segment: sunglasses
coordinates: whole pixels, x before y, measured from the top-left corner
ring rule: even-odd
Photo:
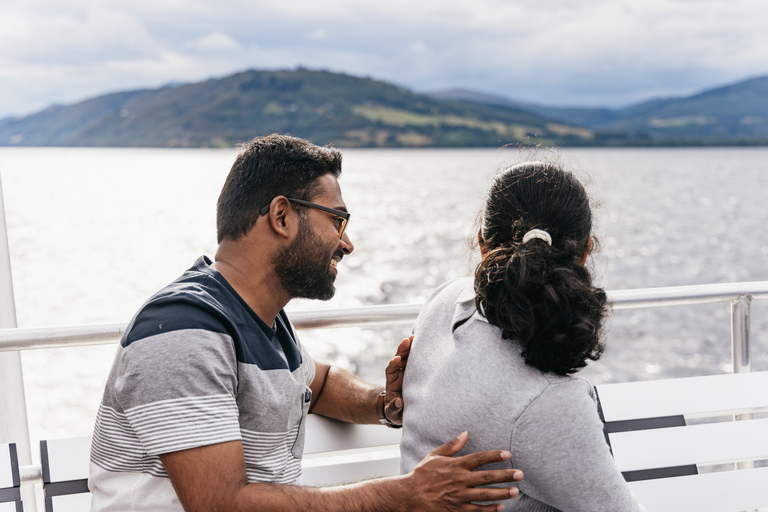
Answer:
[[[304,206],[315,209],[332,216],[340,220],[337,227],[339,238],[342,237],[351,214],[347,212],[327,207],[303,200],[287,197],[285,198],[289,201]],[[271,204],[268,204],[260,210],[259,216],[264,215],[269,211]]]

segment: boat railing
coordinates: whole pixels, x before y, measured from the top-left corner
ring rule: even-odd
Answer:
[[[127,326],[126,322],[102,324],[36,328],[0,328],[0,382],[3,398],[0,402],[0,435],[11,438],[0,441],[17,443],[24,484],[37,483],[41,480],[40,465],[31,465],[31,448],[26,417],[26,408],[23,379],[20,367],[20,351],[118,343]],[[613,309],[617,310],[698,304],[727,303],[730,308],[733,373],[751,372],[750,315],[752,300],[768,299],[768,281],[763,281],[608,291],[608,297]],[[323,309],[291,312],[290,316],[295,327],[300,330],[352,327],[372,327],[386,325],[413,323],[421,308],[419,304],[400,304],[341,309]],[[8,364],[7,356],[13,356]]]
[[[752,300],[768,299],[768,281],[729,283],[607,291],[608,298],[613,310],[617,310],[717,303],[729,303],[731,312],[731,338],[734,357],[734,372],[750,371],[750,306]],[[107,344],[119,341],[128,323],[105,323],[100,324],[34,328],[10,328],[0,329],[0,352]],[[342,309],[322,309],[290,312],[291,321],[298,330],[305,330],[350,327],[370,327],[410,323],[415,320],[421,308],[420,304],[395,304]]]

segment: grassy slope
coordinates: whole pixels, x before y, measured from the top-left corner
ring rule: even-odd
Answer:
[[[585,144],[593,139],[591,130],[569,126],[517,108],[434,99],[388,83],[341,74],[299,68],[293,71],[246,71],[220,79],[159,89],[117,93],[99,97],[70,106],[54,107],[25,118],[0,120],[0,145],[71,146],[129,146],[190,147],[231,146],[257,135],[277,132],[294,134],[321,144],[330,143],[340,146],[497,146],[532,138],[533,142]]]
[[[602,132],[628,133],[630,137],[643,138],[649,143],[665,141],[670,142],[723,143],[768,143],[768,77],[761,77],[706,91],[689,97],[653,100],[617,110],[603,109],[562,109],[547,107],[532,108],[539,114],[557,118]]]

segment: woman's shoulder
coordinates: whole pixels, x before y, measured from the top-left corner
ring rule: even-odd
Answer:
[[[587,380],[576,376],[560,376],[552,374],[544,374],[545,383],[541,381],[538,395],[530,401],[516,423],[516,430],[518,434],[529,431],[535,433],[538,429],[552,421],[558,422],[563,421],[574,426],[589,428],[602,428],[597,409],[597,405],[593,389]]]
[[[425,326],[429,333],[435,334],[435,329],[450,329],[456,319],[454,318],[458,312],[463,319],[468,318],[474,311],[474,295],[472,279],[465,278],[448,281],[436,289],[422,306],[414,327],[414,333],[418,336],[423,335]],[[466,300],[466,303],[459,307],[462,300]]]
[[[429,303],[439,299],[458,301],[474,300],[474,283],[472,277],[467,276],[450,280],[442,284],[431,293],[426,302]]]
[[[562,386],[570,389],[579,390],[592,390],[593,388],[589,380],[577,374],[562,375],[551,372],[542,372],[542,374],[547,380],[550,386]]]
[[[471,315],[474,310],[474,291],[473,280],[470,278],[459,278],[447,282],[438,287],[429,297],[422,308],[419,317],[422,318],[433,317],[437,315],[441,318],[446,315],[450,317],[454,315],[458,309]]]
[[[425,302],[425,306],[437,303],[441,304],[446,303],[470,302],[474,303],[475,299],[475,291],[474,282],[471,277],[460,277],[446,282],[437,287],[429,296]]]
[[[595,402],[595,393],[594,388],[587,379],[577,375],[560,375],[552,373],[542,373],[542,375],[547,382],[541,394],[548,400],[575,400],[581,402]]]

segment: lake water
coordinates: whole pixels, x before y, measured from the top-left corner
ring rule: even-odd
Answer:
[[[235,155],[235,150],[0,148],[0,170],[4,192],[19,327],[30,327],[128,321],[145,299],[190,266],[199,255],[215,253],[215,200]],[[562,162],[590,181],[592,195],[598,201],[596,233],[603,246],[592,262],[598,280],[607,290],[742,281],[768,280],[768,148],[677,149],[580,149],[560,152]],[[357,249],[340,264],[336,298],[327,303],[304,301],[289,304],[288,310],[422,302],[435,286],[451,278],[470,274],[476,259],[468,245],[486,186],[496,167],[520,157],[517,152],[486,149],[344,150],[343,195],[352,214],[348,232]],[[582,372],[594,383],[727,372],[731,361],[728,304],[617,311],[611,318],[605,357]],[[31,351],[22,354],[33,445],[40,438],[89,434],[115,348],[111,346]],[[347,329],[302,332],[301,337],[316,357],[341,365],[379,382],[386,362],[410,325],[365,330]],[[753,369],[768,370],[768,301],[753,302]]]

